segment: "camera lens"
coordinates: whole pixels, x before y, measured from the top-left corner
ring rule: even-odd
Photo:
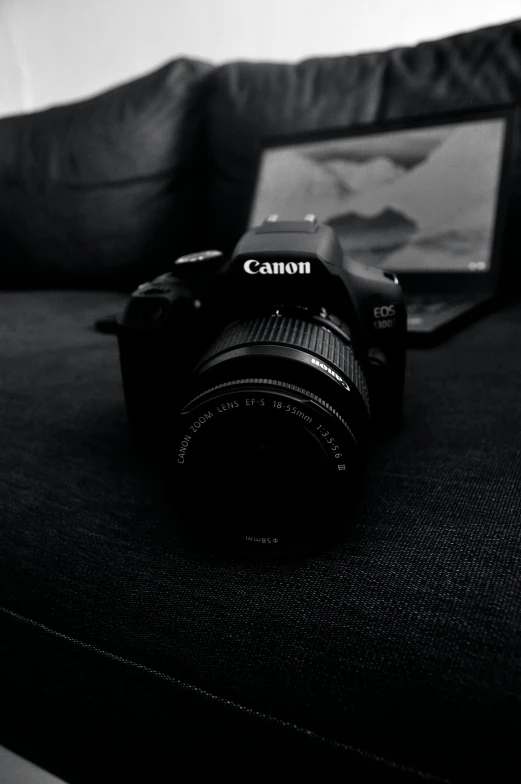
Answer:
[[[280,308],[254,318],[235,321],[225,328],[195,368],[190,397],[184,405],[169,456],[167,469],[175,475],[168,478],[188,531],[203,544],[244,555],[275,557],[297,555],[314,549],[343,529],[356,501],[370,417],[367,385],[361,368],[354,354],[347,328],[338,327],[339,321],[301,309],[297,312]]]

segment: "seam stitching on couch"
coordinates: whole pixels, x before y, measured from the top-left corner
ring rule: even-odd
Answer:
[[[360,756],[402,771],[416,774],[427,781],[439,784],[451,784],[450,780],[433,774],[426,773],[417,769],[379,756],[354,746],[331,739],[293,723],[247,707],[209,692],[201,688],[182,681],[161,671],[106,650],[95,645],[67,635],[31,618],[26,617],[0,605],[0,611],[6,615],[23,623],[37,628],[52,636],[57,637],[72,643],[83,649],[94,652],[112,660],[137,669],[186,689],[253,716],[273,722],[282,727],[289,728],[328,744],[351,752],[355,752]]]

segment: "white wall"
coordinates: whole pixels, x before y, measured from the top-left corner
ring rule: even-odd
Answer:
[[[179,55],[198,57],[218,63],[236,59],[254,59],[293,61],[312,55],[362,52],[410,44],[521,17],[521,0],[345,0],[0,0],[0,116],[36,109],[81,98],[142,74]]]

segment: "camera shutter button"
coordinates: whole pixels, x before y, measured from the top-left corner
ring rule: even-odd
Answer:
[[[205,250],[203,251],[187,254],[180,257],[174,262],[173,273],[178,276],[190,276],[199,274],[217,269],[219,266],[218,262],[223,259],[223,253],[218,250]]]

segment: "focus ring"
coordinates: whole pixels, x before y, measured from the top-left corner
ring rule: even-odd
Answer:
[[[335,334],[321,325],[296,317],[272,314],[254,319],[229,324],[201,360],[200,365],[210,358],[239,346],[258,344],[279,344],[300,348],[329,362],[351,381],[359,391],[369,410],[369,396],[365,376],[351,348]]]
[[[201,399],[206,397],[207,395],[231,386],[238,386],[247,384],[272,385],[301,394],[306,398],[310,399],[317,404],[327,410],[327,412],[336,418],[348,432],[355,444],[358,443],[351,429],[345,420],[335,409],[322,399],[307,390],[287,382],[272,379],[260,378],[244,378],[220,383],[207,389],[190,400],[190,402],[184,406],[182,413],[193,406]]]

